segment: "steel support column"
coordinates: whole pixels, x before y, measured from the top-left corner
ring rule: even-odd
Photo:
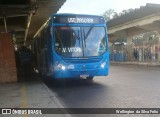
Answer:
[[[24,44],[25,45],[26,45],[26,41],[28,33],[28,32],[30,25],[31,20],[33,15],[33,13],[30,13],[29,17],[28,15],[27,26],[25,31]]]
[[[6,17],[3,18],[4,20],[5,32],[7,33],[8,32],[7,29],[6,18]]]

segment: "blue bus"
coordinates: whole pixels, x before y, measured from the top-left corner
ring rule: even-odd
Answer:
[[[108,39],[106,23],[102,16],[91,15],[73,14],[53,14],[47,21],[38,31],[34,36],[33,45],[33,51],[36,62],[35,66],[38,71],[39,72],[47,76],[54,78],[80,78],[93,79],[94,76],[107,76],[109,69],[109,54]]]

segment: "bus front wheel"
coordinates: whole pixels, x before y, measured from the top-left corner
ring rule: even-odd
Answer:
[[[85,78],[88,80],[93,80],[94,77],[92,76],[90,76]]]

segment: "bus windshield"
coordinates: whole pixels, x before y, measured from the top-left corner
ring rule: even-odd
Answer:
[[[55,41],[54,45],[56,52],[64,57],[88,57],[99,56],[105,53],[107,48],[106,36],[105,31],[105,27],[95,27],[91,26],[85,27],[78,27],[60,26],[56,26],[54,29]]]

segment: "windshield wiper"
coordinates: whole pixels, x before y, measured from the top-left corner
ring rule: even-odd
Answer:
[[[85,38],[83,39],[86,40],[87,39],[94,26],[94,24],[92,24],[89,29],[87,33],[86,34]]]
[[[86,46],[86,40],[91,32],[94,26],[94,24],[92,24],[89,29],[87,33],[86,32],[86,36],[84,30],[83,31],[83,36],[85,37],[83,37],[85,48]]]
[[[83,38],[81,39],[83,39],[85,48],[86,48],[86,40],[85,36],[86,38],[84,30],[82,30],[82,34]]]

